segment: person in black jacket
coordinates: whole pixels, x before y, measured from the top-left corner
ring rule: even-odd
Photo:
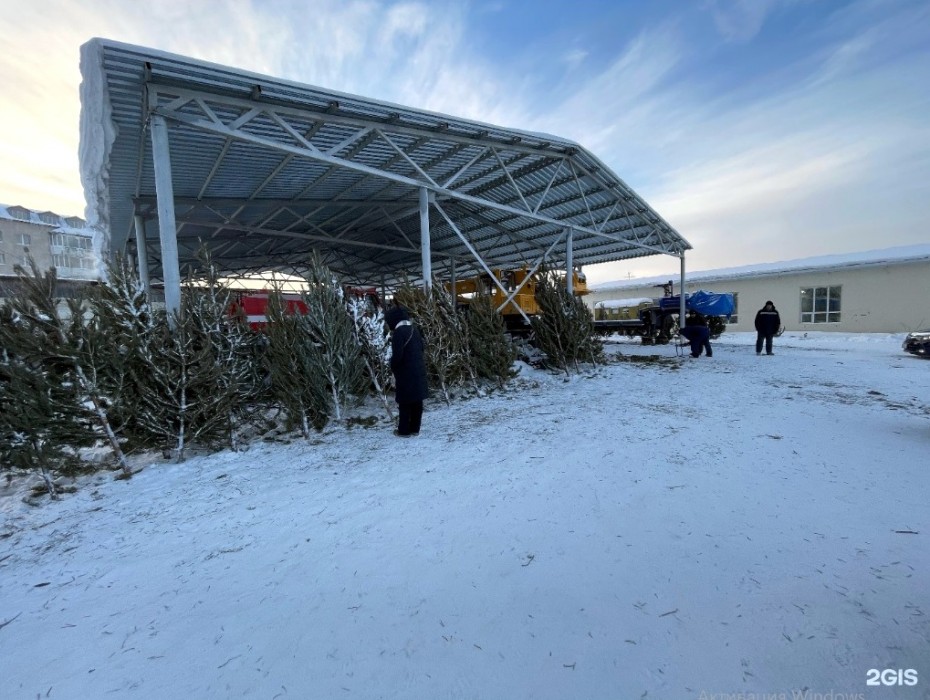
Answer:
[[[385,312],[385,321],[392,333],[392,349],[391,366],[395,379],[395,399],[398,405],[399,415],[398,426],[393,434],[402,437],[419,435],[423,410],[423,401],[428,397],[428,389],[422,337],[419,332],[410,322],[408,312],[402,307],[392,307]]]
[[[712,357],[713,353],[710,341],[710,331],[705,317],[701,314],[692,311],[686,318],[686,322],[685,327],[680,330],[680,335],[689,340],[692,357],[698,358],[701,354],[702,350],[706,352],[706,357]]]
[[[778,331],[781,325],[780,316],[772,301],[767,301],[762,309],[759,310],[755,318],[755,327],[757,331],[756,350],[757,355],[761,354],[764,340],[767,355],[773,355],[773,338]]]

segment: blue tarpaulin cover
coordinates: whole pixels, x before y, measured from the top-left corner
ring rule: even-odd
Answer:
[[[700,290],[686,296],[686,309],[710,316],[725,316],[729,318],[734,310],[734,299],[731,293],[718,293]],[[679,308],[679,296],[673,296],[660,299],[660,308],[664,310],[675,310]]]

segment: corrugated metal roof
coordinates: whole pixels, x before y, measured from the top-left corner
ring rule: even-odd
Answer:
[[[436,204],[429,215],[434,273],[475,263],[460,235],[447,222],[443,211],[490,266],[515,266],[536,260],[570,228],[576,266],[662,253],[677,254],[691,246],[640,197],[590,152],[571,140],[496,126],[354,96],[108,40],[94,39],[82,48],[82,73],[86,85],[101,84],[101,94],[82,87],[82,174],[91,207],[110,234],[111,251],[131,248],[133,214],[152,220],[157,213],[149,120],[152,113],[163,116],[168,124],[181,267],[193,263],[200,240],[209,243],[216,261],[228,271],[274,270],[299,273],[315,249],[333,269],[352,280],[369,283],[421,274],[418,190],[427,186]],[[156,225],[147,226],[153,277],[160,277]],[[566,258],[564,243],[553,249],[549,264],[557,265]],[[107,133],[105,119],[116,127],[111,144],[101,135]]]

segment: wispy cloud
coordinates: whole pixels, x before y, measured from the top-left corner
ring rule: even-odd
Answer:
[[[578,67],[582,64],[589,54],[588,51],[580,49],[575,49],[567,52],[562,55],[562,61],[567,65],[570,70]]]
[[[17,164],[0,172],[0,199],[37,208],[53,207],[68,213],[84,210],[77,165],[79,45],[96,35],[303,82],[492,122],[518,125],[524,116],[519,107],[519,86],[495,76],[498,71],[469,52],[465,39],[465,6],[458,3],[387,3],[368,0],[314,0],[312,11],[296,0],[255,3],[245,0],[221,0],[209,3],[167,0],[156,4],[104,0],[84,5],[64,0],[40,0],[13,5],[1,28],[4,50],[0,56],[0,79],[9,98],[0,113],[0,152],[4,163]],[[72,187],[42,186],[52,173],[67,173]]]
[[[745,42],[751,40],[761,29],[766,19],[780,4],[784,4],[785,0],[705,0],[704,6],[712,14],[716,28],[726,40],[736,42]]]
[[[0,76],[6,96],[0,119],[0,201],[71,214],[84,209],[78,174],[78,46],[93,36],[102,36],[304,82],[470,118],[570,137],[594,151],[695,245],[691,266],[713,267],[928,239],[923,225],[930,213],[923,186],[930,178],[930,94],[930,52],[926,37],[930,7],[915,0],[860,0],[845,5],[820,27],[806,27],[807,48],[736,82],[700,70],[701,60],[717,46],[747,50],[774,14],[805,5],[804,0],[712,0],[697,14],[707,23],[710,39],[674,15],[651,20],[617,41],[612,54],[594,56],[580,49],[548,55],[540,64],[564,74],[534,74],[526,55],[515,64],[489,60],[475,45],[473,34],[476,14],[509,11],[487,3],[354,0],[315,0],[312,13],[298,0],[219,0],[213,3],[166,0],[157,4],[102,0],[83,6],[68,0],[35,0],[8,8],[1,35]],[[671,262],[653,258],[607,268],[592,277],[666,272]]]
[[[921,87],[930,79],[930,53],[913,36],[926,9],[900,8],[894,13],[870,0],[869,11],[885,10],[879,16],[851,24],[848,31],[821,37],[822,47],[812,56],[795,57],[795,66],[780,66],[795,79],[774,83],[764,92],[752,86],[737,86],[726,92],[706,92],[704,86],[674,81],[675,62],[689,59],[682,39],[671,31],[650,42],[665,58],[628,51],[624,59],[638,63],[638,70],[655,77],[634,93],[631,108],[624,111],[609,97],[603,104],[608,110],[617,105],[617,128],[594,132],[587,140],[696,247],[689,255],[693,269],[926,241],[925,223],[930,217],[930,200],[917,192],[930,175],[930,130],[923,115],[930,113],[930,93]],[[589,274],[594,281],[618,277],[667,273],[676,263],[659,258],[646,258],[634,262],[613,264]],[[592,82],[602,94],[625,94],[629,82],[609,70]],[[584,120],[574,98],[564,103],[563,121],[589,128],[598,121]]]

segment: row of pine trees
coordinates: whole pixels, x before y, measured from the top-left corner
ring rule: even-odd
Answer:
[[[332,420],[343,421],[350,410],[372,397],[392,417],[390,343],[380,309],[371,309],[364,300],[346,296],[336,276],[316,258],[310,265],[302,298],[307,313],[290,313],[280,290],[270,294],[265,329],[254,332],[241,314],[231,313],[236,297],[204,250],[201,276],[183,284],[180,311],[171,315],[153,308],[135,271],[124,259],[111,262],[106,279],[81,298],[57,299],[55,271],[19,270],[22,293],[0,305],[0,464],[38,470],[50,495],[56,496],[55,475],[87,467],[80,460],[81,447],[106,445],[124,477],[132,474],[126,455],[138,450],[158,449],[180,461],[193,445],[199,449],[239,448],[245,441],[274,427],[298,431],[307,438]],[[407,307],[424,336],[429,377],[433,389],[449,403],[455,390],[481,392],[486,385],[503,387],[512,375],[516,351],[502,319],[488,296],[472,299],[466,314],[457,309],[453,298],[437,280],[428,292],[408,284],[396,291],[395,302]],[[601,355],[586,308],[550,276],[543,279],[540,304],[550,309],[534,321],[533,330],[552,365],[562,367],[595,361]]]

